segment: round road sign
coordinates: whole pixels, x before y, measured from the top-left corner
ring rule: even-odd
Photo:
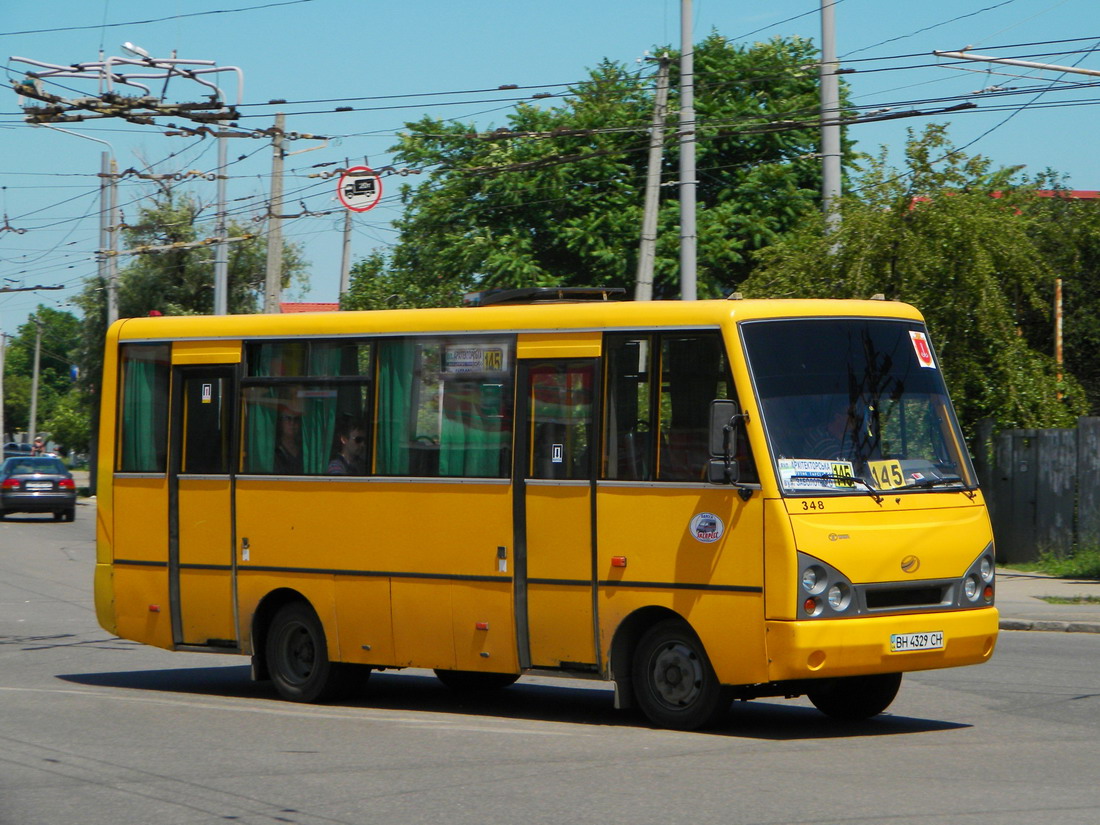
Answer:
[[[357,212],[365,212],[374,207],[380,199],[382,194],[382,184],[380,176],[367,166],[357,166],[349,169],[340,177],[338,187],[338,196],[342,204],[349,210]]]

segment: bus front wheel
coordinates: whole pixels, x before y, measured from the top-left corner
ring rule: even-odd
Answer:
[[[845,720],[858,720],[872,717],[884,711],[893,701],[900,687],[902,673],[849,677],[841,677],[828,681],[820,688],[808,692],[807,697],[818,710],[833,718]]]
[[[701,642],[688,625],[678,620],[665,620],[653,626],[643,634],[636,648],[632,666],[632,677],[637,704],[650,721],[661,727],[679,730],[693,730],[713,724],[729,707],[731,697],[718,681]]]
[[[292,602],[280,608],[273,619],[267,635],[266,655],[269,674],[278,693],[285,699],[298,702],[319,702],[333,697],[341,690],[345,677],[340,664],[329,662],[323,626],[313,610],[303,602]]]

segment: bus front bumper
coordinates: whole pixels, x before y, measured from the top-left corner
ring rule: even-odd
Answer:
[[[977,664],[987,661],[992,655],[998,634],[999,614],[995,607],[955,611],[825,620],[767,622],[767,648],[771,681],[778,681],[914,671]]]

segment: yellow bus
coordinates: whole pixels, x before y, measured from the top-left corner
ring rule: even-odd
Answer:
[[[428,668],[455,690],[505,687],[530,670],[612,680],[616,707],[637,707],[657,726],[688,730],[712,724],[734,699],[805,695],[824,713],[845,719],[873,716],[892,703],[904,672],[985,662],[995,647],[994,550],[988,514],[921,315],[909,305],[885,300],[733,300],[633,303],[597,290],[508,290],[480,295],[463,308],[245,316],[140,318],[118,321],[107,334],[99,440],[96,605],[101,626],[118,636],[168,649],[249,654],[255,678],[271,680],[282,698],[325,701],[381,669]]]

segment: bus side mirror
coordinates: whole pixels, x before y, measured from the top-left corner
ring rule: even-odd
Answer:
[[[739,413],[734,401],[723,399],[712,400],[710,411],[709,446],[711,457],[707,466],[707,477],[709,482],[715,484],[739,484],[739,466],[733,454],[735,442],[735,429],[739,422],[745,420],[745,415]]]
[[[737,407],[733,401],[724,399],[717,399],[711,402],[710,413],[709,442],[709,453],[714,458],[726,458],[732,445],[732,429],[736,422],[735,419],[738,415]]]

